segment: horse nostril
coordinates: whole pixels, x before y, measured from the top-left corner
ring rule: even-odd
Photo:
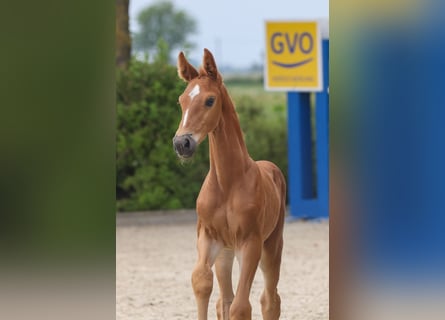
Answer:
[[[182,158],[188,158],[192,156],[195,150],[196,144],[194,140],[191,136],[191,135],[186,134],[188,135],[176,136],[173,139],[173,146],[176,153]]]
[[[184,144],[184,148],[186,149],[190,149],[190,142],[189,138],[185,138]]]

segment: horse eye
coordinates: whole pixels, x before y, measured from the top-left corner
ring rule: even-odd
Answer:
[[[210,97],[206,99],[205,104],[207,107],[211,107],[213,104],[215,100],[215,98],[214,97]]]

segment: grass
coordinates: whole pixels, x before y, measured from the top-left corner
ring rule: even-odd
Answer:
[[[286,111],[286,92],[279,92],[265,91],[261,78],[233,78],[225,81],[229,94],[236,105],[239,100],[244,96],[248,96],[254,99],[259,104],[257,105],[266,108],[265,112],[266,116],[277,117],[278,114],[280,119],[286,119],[287,112]]]
[[[230,81],[225,81],[226,86],[233,100],[236,102],[236,98],[245,95],[249,96],[254,97],[259,100],[266,106],[271,105],[278,105],[276,104],[285,105],[286,103],[286,92],[279,92],[265,91],[264,87],[262,82],[255,81],[247,82],[237,82],[228,80]]]

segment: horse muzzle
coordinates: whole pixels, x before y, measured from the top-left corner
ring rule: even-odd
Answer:
[[[197,144],[195,140],[193,138],[191,134],[184,134],[186,135],[176,136],[173,139],[173,146],[176,153],[179,157],[184,158],[190,158],[194,153],[196,149]]]

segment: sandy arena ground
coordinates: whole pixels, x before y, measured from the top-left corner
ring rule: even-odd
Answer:
[[[195,240],[196,242],[195,213],[187,211],[173,213],[153,213],[149,215],[142,213],[119,215],[117,220],[116,243],[116,311],[118,320],[164,320],[197,319],[195,303],[190,278],[196,259]],[[302,320],[328,320],[328,283],[329,279],[328,268],[329,255],[328,244],[329,225],[327,221],[320,222],[293,222],[285,224],[283,259],[278,289],[282,302],[281,320],[297,319]],[[258,270],[253,285],[250,300],[253,308],[252,319],[262,319],[259,300],[263,285],[262,273]],[[216,319],[215,306],[219,290],[215,277],[213,290],[209,306],[209,319]],[[234,268],[234,286],[238,278],[238,267],[235,259]]]

